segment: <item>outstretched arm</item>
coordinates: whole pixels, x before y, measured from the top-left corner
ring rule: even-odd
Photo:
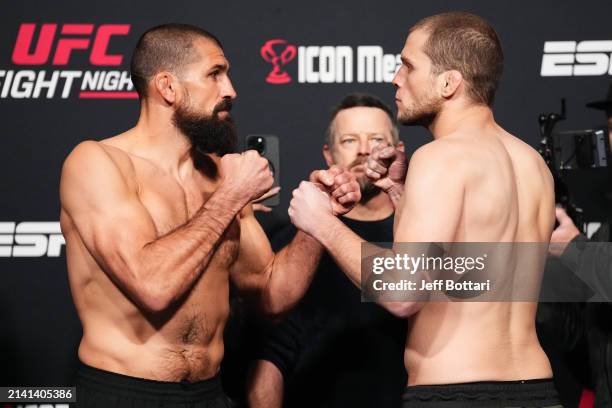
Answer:
[[[238,258],[231,268],[231,276],[234,283],[244,297],[258,305],[262,311],[273,316],[277,316],[290,309],[299,301],[309,286],[322,254],[322,246],[315,240],[300,230],[291,242],[275,255],[265,233],[255,217],[252,209],[249,205],[241,214],[240,219],[241,234],[240,243],[240,253]]]
[[[394,242],[452,242],[460,217],[463,199],[463,181],[456,179],[450,180],[447,176],[448,166],[454,165],[450,157],[445,161],[433,161],[432,157],[438,156],[437,149],[421,149],[414,154],[410,165],[401,204],[396,213],[396,224],[394,235]],[[290,209],[290,215],[293,223],[300,229],[317,239],[332,256],[340,267],[354,284],[361,288],[361,243],[365,242],[332,215],[324,193],[309,184],[303,184],[294,194]],[[383,306],[396,315],[405,317],[417,311],[422,306],[417,302],[380,302]]]
[[[272,250],[270,244],[262,228],[255,218],[250,206],[243,211],[240,218],[241,230],[240,255],[232,267],[232,279],[242,294],[257,301],[265,313],[277,316],[291,309],[303,296],[311,282],[324,249],[314,238],[300,230],[291,242],[276,254]],[[318,182],[318,189],[328,190],[327,201],[334,214],[346,213],[360,199],[359,188],[353,176],[336,168],[312,173],[311,180]]]

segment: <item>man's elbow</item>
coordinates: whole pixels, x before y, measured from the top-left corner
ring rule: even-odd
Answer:
[[[271,261],[263,275],[266,276],[265,283],[258,293],[259,301],[259,307],[263,315],[268,319],[274,322],[280,322],[284,317],[297,303],[299,299],[293,291],[293,289],[286,286],[279,286],[278,282],[274,283],[272,279],[272,275],[274,270],[274,263]]]
[[[139,308],[151,314],[159,313],[169,308],[176,300],[171,288],[167,280],[161,280],[148,272],[144,265],[131,262],[122,261],[109,265],[116,279],[116,283]]]
[[[159,292],[149,291],[142,291],[135,296],[135,302],[143,309],[147,312],[151,314],[156,314],[162,312],[167,309],[171,306],[173,302],[168,296],[164,294]]]
[[[262,307],[262,312],[267,319],[274,323],[278,323],[282,321],[287,313],[293,308],[293,304],[289,304],[285,302],[276,301],[268,297],[264,301]]]
[[[261,294],[259,303],[261,312],[266,318],[274,323],[282,321],[289,311],[290,312],[297,304],[301,297],[297,294],[288,288],[283,289],[276,287],[267,286]]]
[[[152,314],[163,312],[173,305],[176,300],[169,289],[164,285],[152,283],[146,284],[141,283],[138,288],[134,292],[134,301],[144,310]]]
[[[422,304],[418,302],[384,302],[383,305],[388,311],[396,317],[400,318],[405,319],[411,316],[421,309]]]

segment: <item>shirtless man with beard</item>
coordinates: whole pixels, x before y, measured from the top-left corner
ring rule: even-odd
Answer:
[[[418,149],[411,157],[409,168],[404,154],[393,147],[380,147],[369,156],[367,173],[391,198],[396,208],[393,242],[523,242],[548,243],[554,223],[555,213],[552,178],[544,162],[535,150],[497,125],[491,107],[502,72],[503,58],[500,42],[493,28],[480,17],[466,13],[445,13],[423,19],[411,28],[401,55],[402,64],[394,80],[399,123],[428,127],[435,139]],[[396,316],[410,317],[404,360],[409,378],[404,400],[405,407],[558,407],[559,401],[553,385],[550,364],[538,341],[535,329],[536,302],[409,302],[382,302]],[[361,287],[360,246],[362,240],[333,217],[328,195],[306,182],[295,190],[289,213],[295,225],[321,242],[353,282]],[[521,271],[508,270],[512,275]]]
[[[62,231],[66,239],[70,287],[84,331],[78,352],[80,363],[77,375],[77,407],[139,407],[162,406],[228,407],[217,376],[223,353],[223,331],[229,310],[228,294],[230,280],[245,296],[271,315],[279,315],[293,306],[305,292],[322,252],[319,244],[302,232],[278,254],[274,254],[264,233],[254,217],[250,203],[265,194],[274,182],[266,160],[253,151],[234,155],[236,136],[229,112],[236,95],[228,76],[229,64],[217,39],[206,31],[193,26],[173,24],[152,28],[141,37],[132,56],[131,73],[142,106],[137,126],[117,136],[98,142],[84,141],[71,152],[63,166],[60,187]],[[313,175],[321,188],[331,193],[339,188],[346,193],[332,203],[338,214],[346,213],[359,198],[359,187],[350,174],[334,169]]]

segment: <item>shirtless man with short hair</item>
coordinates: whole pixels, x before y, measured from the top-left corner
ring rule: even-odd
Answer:
[[[467,13],[445,13],[421,20],[410,31],[401,54],[402,64],[393,82],[397,90],[398,119],[402,124],[426,126],[432,133],[435,140],[418,149],[411,158],[409,168],[404,154],[393,147],[378,148],[369,158],[367,174],[388,193],[396,207],[394,242],[525,242],[548,243],[554,223],[554,195],[552,178],[544,162],[535,150],[497,125],[491,107],[502,70],[502,49],[495,31],[481,18]],[[559,406],[558,398],[554,389],[550,364],[539,344],[535,329],[536,302],[382,302],[384,306],[397,315],[411,318],[404,359],[409,378],[404,400],[406,407],[454,407]],[[361,240],[332,216],[326,195],[307,183],[295,191],[289,212],[294,224],[321,242],[356,285],[361,285],[360,252]]]
[[[60,186],[62,230],[66,239],[68,271],[72,294],[84,330],[78,353],[81,363],[77,375],[77,405],[81,407],[197,406],[216,407],[227,406],[217,375],[224,351],[223,330],[229,311],[229,282],[267,313],[278,316],[296,304],[310,283],[322,251],[319,244],[302,232],[278,254],[274,254],[264,233],[254,216],[250,203],[265,194],[274,182],[266,160],[253,151],[234,155],[236,135],[229,111],[236,95],[228,75],[229,65],[218,40],[209,33],[194,26],[173,24],[151,28],[140,39],[132,57],[131,74],[142,105],[138,125],[120,135],[98,142],[84,141],[71,152],[63,166]],[[313,176],[329,193],[341,188],[345,193],[332,203],[338,214],[346,212],[360,197],[358,184],[351,175],[336,169]]]

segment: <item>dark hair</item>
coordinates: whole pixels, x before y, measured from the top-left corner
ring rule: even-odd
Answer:
[[[468,84],[467,89],[469,97],[475,102],[491,106],[503,71],[503,53],[500,41],[495,31],[483,18],[467,12],[449,12],[428,17],[421,20],[411,28],[410,32],[419,29],[426,31],[429,35],[424,47],[424,51],[432,61],[434,73],[438,74],[447,70],[456,70],[460,72]]]
[[[194,50],[194,40],[198,38],[204,38],[212,41],[222,49],[221,43],[214,35],[198,27],[192,25],[171,23],[154,27],[146,31],[140,38],[133,52],[130,69],[132,82],[141,99],[147,96],[147,84],[154,75],[161,70],[167,70],[177,73],[187,64],[197,61],[199,56]]]
[[[388,115],[392,125],[392,134],[394,143],[397,143],[399,139],[399,135],[394,115],[390,108],[378,98],[370,94],[362,93],[352,93],[345,96],[340,102],[340,103],[333,108],[331,117],[327,131],[326,142],[330,148],[333,144],[333,124],[334,120],[340,111],[356,107],[369,107],[381,109]]]

